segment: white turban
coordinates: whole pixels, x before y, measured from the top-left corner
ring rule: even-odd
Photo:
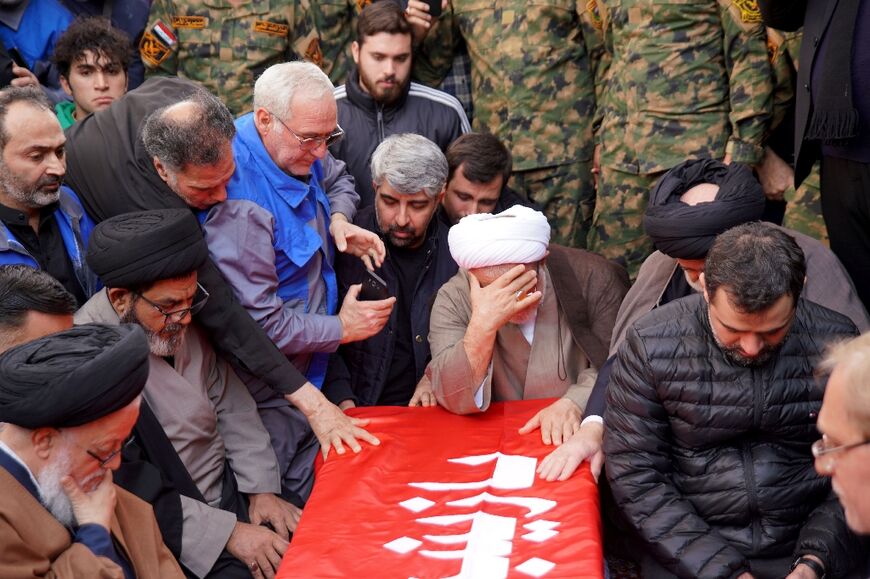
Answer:
[[[448,241],[451,254],[460,268],[469,269],[512,263],[531,263],[539,261],[545,257],[550,237],[550,227],[546,218],[542,213],[521,205],[516,205],[496,215],[486,213],[469,215],[463,218],[449,230]]]

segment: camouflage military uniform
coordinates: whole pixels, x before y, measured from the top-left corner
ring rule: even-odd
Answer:
[[[606,0],[606,42],[612,54],[603,105],[603,121],[600,133],[602,170],[589,248],[626,265],[632,278],[652,247],[642,228],[642,215],[646,207],[649,189],[663,172],[689,158],[724,158],[727,152],[735,162],[755,164],[763,157],[762,145],[770,117],[772,85],[765,34],[755,0],[681,0],[673,3],[649,0]]]
[[[249,0],[235,7],[226,0],[153,0],[148,24],[138,47],[148,75],[159,74],[176,75],[199,82],[223,100],[236,116],[251,111],[254,81],[267,68],[276,63],[303,58],[321,64],[319,41],[307,0]]]
[[[794,106],[796,78],[802,34],[798,32],[782,32],[767,28],[768,50],[776,82],[774,97],[772,128],[776,128],[784,121],[787,111]],[[797,189],[790,187],[784,194],[786,205],[783,225],[815,238],[827,244],[828,240],[827,230],[822,216],[820,192],[820,162],[816,161],[808,176]],[[787,146],[793,149],[793,132]]]
[[[451,65],[454,46],[464,37],[471,60],[475,129],[489,131],[501,139],[512,153],[514,162],[513,185],[543,207],[552,226],[554,242],[583,247],[594,200],[591,172],[593,149],[593,124],[596,107],[596,79],[601,77],[606,65],[601,26],[594,0],[452,0],[424,42],[415,60],[415,76],[434,87]]]

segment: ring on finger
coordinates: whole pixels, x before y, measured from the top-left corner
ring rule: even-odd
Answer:
[[[249,566],[252,571],[257,571],[259,567],[258,563],[256,561],[252,561]]]

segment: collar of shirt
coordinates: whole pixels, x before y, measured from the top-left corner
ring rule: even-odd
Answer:
[[[10,226],[25,226],[29,225],[29,216],[25,213],[16,209],[0,204],[0,220]],[[41,208],[39,225],[40,229],[45,223],[47,219],[51,218],[58,206],[56,202]]]

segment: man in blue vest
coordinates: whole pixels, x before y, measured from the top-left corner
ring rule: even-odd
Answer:
[[[73,191],[61,185],[66,171],[65,138],[50,103],[39,89],[10,87],[0,92],[0,265],[23,264],[44,270],[58,280],[81,304],[97,290],[97,280],[84,262],[84,248],[93,225]]]
[[[395,299],[358,302],[359,285],[353,288],[340,305],[333,263],[336,250],[351,252],[371,264],[380,265],[386,249],[377,234],[349,223],[345,216],[355,214],[356,195],[327,184],[323,162],[329,145],[341,136],[331,81],[318,67],[310,63],[294,62],[271,66],[260,77],[254,87],[254,111],[237,119],[233,148],[235,170],[227,186],[227,199],[208,210],[203,227],[210,255],[240,302],[265,330],[275,344],[316,387],[322,387],[329,355],[341,344],[363,340],[379,332],[387,322]],[[300,422],[298,412],[270,388],[250,386],[280,461],[295,454],[305,438],[304,421]],[[292,486],[297,475],[285,470],[285,482]]]

